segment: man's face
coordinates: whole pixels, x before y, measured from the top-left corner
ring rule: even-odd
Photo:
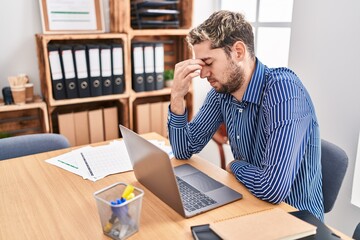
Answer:
[[[217,92],[222,93],[232,93],[239,89],[243,82],[244,75],[243,71],[233,59],[227,56],[224,50],[219,48],[215,49],[210,49],[210,41],[206,41],[199,44],[194,45],[193,50],[194,48],[195,57],[202,60],[205,64],[202,68],[200,75],[201,78],[206,78],[210,84]]]

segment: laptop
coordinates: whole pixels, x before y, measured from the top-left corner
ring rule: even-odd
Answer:
[[[126,127],[119,125],[121,133],[131,161],[133,166],[134,173],[138,181],[169,206],[185,218],[188,218],[209,210],[219,207],[231,202],[241,199],[242,195],[221,183],[215,180],[201,171],[187,163],[173,168],[168,154],[164,151]]]

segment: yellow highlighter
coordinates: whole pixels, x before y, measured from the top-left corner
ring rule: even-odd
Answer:
[[[122,199],[123,198],[127,200],[130,200],[131,199],[135,196],[133,192],[134,191],[134,187],[131,185],[127,185],[122,195]]]

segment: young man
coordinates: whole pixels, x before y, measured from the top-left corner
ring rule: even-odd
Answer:
[[[306,209],[323,221],[323,211],[322,178],[320,156],[321,152],[319,128],[313,104],[308,93],[295,73],[286,68],[269,68],[257,59],[254,52],[254,39],[251,25],[245,20],[243,15],[228,11],[220,11],[213,14],[202,24],[191,30],[187,39],[195,54],[195,59],[189,59],[175,65],[174,81],[171,93],[171,102],[168,123],[169,137],[176,159],[189,159],[192,154],[200,152],[212,137],[221,123],[225,123],[230,144],[235,160],[228,164],[227,169],[258,198],[276,204],[283,201],[301,210]],[[187,122],[187,113],[184,102],[184,97],[189,90],[191,80],[197,76],[206,78],[213,88],[209,92],[202,107],[191,122]]]

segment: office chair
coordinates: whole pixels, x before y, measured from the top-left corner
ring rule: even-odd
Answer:
[[[360,224],[359,222],[355,229],[353,234],[352,238],[356,240],[360,240]]]
[[[225,124],[222,123],[219,127],[218,129],[213,136],[212,139],[217,144],[220,156],[220,164],[221,168],[225,170],[226,168],[226,161],[225,154],[223,146],[225,144],[227,144],[228,139]]]
[[[0,160],[2,160],[24,156],[43,152],[66,148],[70,147],[70,143],[65,136],[59,134],[45,133],[40,134],[32,134],[12,137],[0,139]]]
[[[321,141],[321,157],[323,184],[322,188],[323,192],[324,212],[325,214],[331,211],[337,198],[338,194],[346,172],[348,164],[348,157],[346,153],[343,149],[338,146],[323,139]]]

